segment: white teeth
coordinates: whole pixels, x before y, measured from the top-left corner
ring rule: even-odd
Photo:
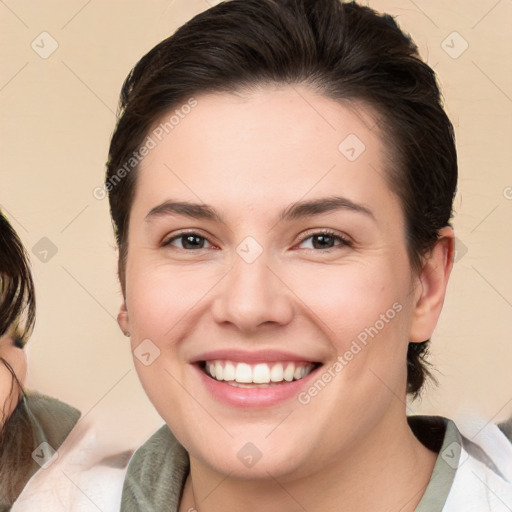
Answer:
[[[228,381],[234,381],[235,379],[235,366],[234,364],[230,362],[226,362],[224,369],[223,380]]]
[[[283,365],[280,363],[273,365],[271,370],[270,373],[270,378],[271,382],[281,382],[283,379],[283,372],[284,374]]]
[[[252,383],[252,370],[249,364],[243,363],[239,363],[236,367],[235,376],[235,380],[240,383]]]
[[[285,363],[259,363],[252,366],[246,363],[238,363],[230,361],[226,361],[217,360],[205,362],[205,370],[207,374],[219,381],[225,381],[229,382],[233,385],[242,384],[238,387],[251,387],[252,384],[258,384],[265,387],[274,383],[291,382],[294,380],[298,380],[308,375],[314,369],[314,364],[296,363],[291,362]]]
[[[295,369],[295,367],[293,363],[289,363],[284,371],[284,380],[288,381],[286,382],[290,382],[293,380]]]
[[[267,364],[257,364],[253,370],[252,381],[255,383],[270,383],[270,370]]]
[[[223,369],[222,365],[218,360],[215,364],[215,378],[218,380],[223,380]]]

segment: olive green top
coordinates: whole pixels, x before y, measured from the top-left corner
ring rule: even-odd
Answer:
[[[43,442],[47,442],[54,450],[58,449],[67,437],[78,421],[81,415],[80,411],[58,399],[32,392],[26,392],[25,405],[28,411],[32,421],[36,438],[38,442],[36,446]],[[40,466],[36,464],[36,470]]]
[[[74,427],[81,415],[78,410],[56,399],[33,392],[27,392],[19,406],[24,408],[29,419],[32,432],[31,438],[25,441],[31,443],[32,458],[29,467],[25,469],[26,473],[26,483],[42,466],[61,445]],[[10,511],[10,507],[0,506],[0,512]],[[13,470],[16,470],[16,460],[12,462]],[[0,504],[5,502],[0,495]],[[24,441],[20,440],[22,447]]]

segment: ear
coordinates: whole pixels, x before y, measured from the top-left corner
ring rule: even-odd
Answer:
[[[453,266],[454,254],[454,233],[452,227],[446,227],[440,230],[438,240],[434,247],[424,260],[420,273],[416,278],[411,328],[409,338],[410,342],[423,342],[430,339],[437,324],[443,305],[449,277]]]
[[[121,305],[117,316],[117,320],[118,324],[125,336],[129,336],[130,331],[130,327],[129,316],[125,300],[124,299]]]

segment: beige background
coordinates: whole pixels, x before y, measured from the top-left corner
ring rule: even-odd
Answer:
[[[145,437],[162,422],[146,399],[133,368],[128,342],[121,334],[114,319],[121,299],[116,276],[116,255],[106,200],[94,199],[93,189],[102,184],[108,143],[114,126],[118,92],[128,71],[143,54],[196,13],[210,6],[206,0],[143,1],[97,0],[40,1],[2,0],[0,4],[1,71],[0,86],[1,128],[0,205],[8,215],[31,254],[39,298],[37,326],[29,348],[30,364],[29,387],[58,397],[80,408],[86,414],[92,411],[108,417],[116,429],[122,423],[130,425],[122,430],[134,443]],[[418,43],[422,54],[438,72],[450,116],[456,128],[460,165],[455,225],[460,247],[442,318],[434,338],[432,359],[438,371],[439,387],[428,391],[422,401],[411,404],[411,411],[457,417],[461,412],[476,411],[495,421],[512,413],[512,273],[510,268],[512,243],[512,63],[511,0],[378,0],[366,2],[372,7],[392,13]],[[53,45],[59,45],[52,55],[42,58]]]

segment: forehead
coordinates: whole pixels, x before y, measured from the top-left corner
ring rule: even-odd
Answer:
[[[220,93],[200,95],[195,98],[195,107],[181,110],[179,104],[157,122],[149,133],[152,147],[140,165],[136,197],[149,203],[164,200],[166,195],[179,196],[184,199],[239,207],[242,200],[245,208],[268,208],[268,204],[292,202],[304,197],[326,195],[336,193],[358,202],[371,202],[390,194],[385,176],[386,152],[378,132],[374,112],[363,104],[353,103],[343,104],[298,86],[269,87],[239,94]]]

